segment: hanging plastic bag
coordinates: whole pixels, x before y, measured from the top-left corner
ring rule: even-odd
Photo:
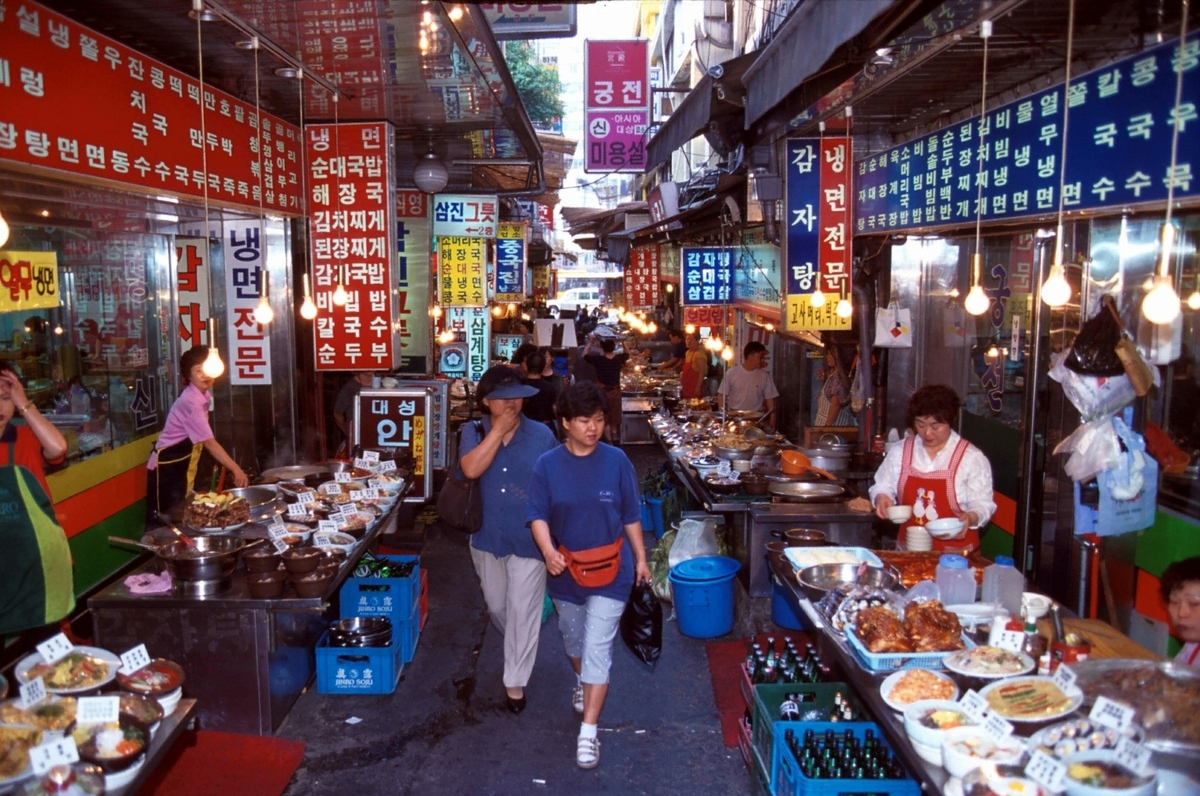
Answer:
[[[859,362],[857,357],[852,368],[852,372],[850,395],[850,409],[855,414],[860,413],[865,405],[865,387],[862,370],[859,366]]]
[[[681,521],[678,533],[674,543],[671,547],[668,559],[670,569],[685,561],[697,557],[719,555],[718,546],[715,529],[717,518],[708,518],[701,520],[688,518]]]
[[[1076,373],[1093,376],[1117,376],[1125,373],[1125,369],[1115,349],[1122,339],[1122,329],[1119,321],[1115,315],[1102,309],[1083,324],[1065,360],[1065,366]]]
[[[1141,436],[1132,431],[1121,417],[1113,417],[1113,425],[1116,435],[1120,440],[1124,450],[1118,457],[1118,465],[1102,474],[1111,495],[1115,500],[1131,500],[1140,493],[1145,483],[1143,472],[1146,466],[1145,441]]]
[[[1072,454],[1063,468],[1073,480],[1081,483],[1089,481],[1101,473],[1119,466],[1121,451],[1117,436],[1112,424],[1112,416],[1106,416],[1100,419],[1084,423],[1054,449],[1055,454],[1067,452]]]
[[[1065,361],[1071,357],[1069,353],[1053,361],[1049,376],[1061,384],[1065,395],[1080,413],[1084,421],[1094,421],[1112,415],[1136,399],[1136,393],[1128,377],[1122,368],[1117,376],[1097,376],[1081,374],[1067,367]]]
[[[620,633],[625,644],[636,657],[653,670],[661,654],[663,615],[662,606],[649,583],[641,583],[633,586],[626,606],[620,621]]]
[[[907,308],[902,308],[894,301],[886,307],[877,308],[875,320],[875,337],[874,346],[880,348],[909,348],[913,346],[911,311]]]

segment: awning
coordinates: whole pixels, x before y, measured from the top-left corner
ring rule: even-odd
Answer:
[[[834,52],[843,44],[863,31],[877,15],[891,7],[897,0],[808,0],[790,16],[771,42],[745,72],[741,80],[746,88],[745,126],[747,130],[807,79],[819,71]]]
[[[709,123],[723,117],[743,113],[742,97],[746,94],[741,78],[758,56],[759,50],[733,58],[712,68],[712,72],[720,71],[720,77],[707,73],[687,95],[648,144],[646,173],[668,160],[673,152],[704,132]]]

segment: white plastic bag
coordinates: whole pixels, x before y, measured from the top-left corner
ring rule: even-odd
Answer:
[[[716,535],[716,526],[719,520],[715,518],[695,519],[683,519],[680,524],[678,533],[669,553],[668,562],[672,569],[680,563],[693,558],[718,555],[718,545]]]
[[[1080,413],[1085,421],[1097,420],[1112,415],[1132,402],[1136,397],[1136,392],[1127,375],[1104,377],[1079,374],[1065,366],[1066,354],[1057,358],[1049,372],[1049,376],[1061,384],[1066,396]],[[1157,371],[1154,382],[1158,382]]]
[[[1143,471],[1146,464],[1145,453],[1145,442],[1142,437],[1131,430],[1121,417],[1113,417],[1113,426],[1116,434],[1124,445],[1125,451],[1118,456],[1118,465],[1106,471],[1103,475],[1112,497],[1116,500],[1131,500],[1140,493],[1145,482]]]
[[[1054,449],[1054,453],[1070,452],[1071,456],[1063,467],[1073,481],[1082,483],[1089,481],[1102,472],[1119,466],[1121,453],[1116,433],[1114,429],[1112,416],[1106,416],[1099,419],[1084,423]]]

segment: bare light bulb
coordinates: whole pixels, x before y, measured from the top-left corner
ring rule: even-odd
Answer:
[[[1161,274],[1155,278],[1155,285],[1143,300],[1142,307],[1143,313],[1148,320],[1156,324],[1169,324],[1177,318],[1181,310],[1181,301],[1174,289],[1171,278]]]
[[[531,316],[527,313],[521,313],[520,317],[522,321],[523,321],[527,322],[531,320]]]
[[[655,334],[658,328],[655,322],[653,321],[647,324],[647,330],[649,334]]]
[[[977,284],[972,287],[965,300],[964,304],[966,311],[972,315],[977,316],[983,315],[990,307],[991,303],[980,284]]]
[[[732,361],[734,357],[734,353],[732,349],[728,346],[724,346],[721,351],[721,359],[727,363]]]
[[[63,328],[60,323],[54,327],[54,334],[60,336],[65,332]]]
[[[819,287],[811,294],[810,303],[812,307],[820,307],[824,306],[826,299],[824,294]]]
[[[504,313],[504,309],[499,305],[494,305],[491,311],[492,317],[498,318],[502,317]]]
[[[211,344],[208,348],[208,354],[202,365],[202,372],[207,376],[214,379],[219,377],[225,372],[225,366],[220,356],[217,348],[215,344]]]
[[[317,309],[312,299],[309,276],[306,272],[303,276],[304,298],[300,310],[300,315],[307,320],[313,320],[317,314]]]
[[[996,360],[1000,355],[1000,351],[997,346],[993,345],[987,351],[985,355],[987,359]]]
[[[0,215],[0,247],[6,244],[9,238],[10,232],[9,226],[1,214]]]
[[[440,305],[434,305],[431,312],[432,317],[436,319],[442,317],[443,311]]]
[[[454,22],[458,22],[463,17],[463,10],[460,4],[451,7],[448,13],[449,18]]]
[[[695,325],[690,323],[685,325],[684,330],[686,334],[690,335],[695,333],[696,329]]]
[[[1065,277],[1065,270],[1062,264],[1058,263],[1051,266],[1050,272],[1040,291],[1042,300],[1050,307],[1059,307],[1067,303],[1071,296],[1071,288]]]
[[[835,310],[838,317],[845,319],[851,317],[853,310],[850,300],[846,298],[841,298],[838,302]]]
[[[1189,309],[1196,310],[1200,310],[1200,291],[1195,291],[1187,298],[1186,302]]]
[[[672,283],[667,283],[664,288],[666,293],[670,294],[674,292],[674,287]]]
[[[335,306],[344,306],[348,300],[348,294],[343,284],[339,272],[339,279],[335,289],[332,295],[332,301]]]
[[[269,303],[266,295],[260,297],[260,300],[253,313],[253,317],[257,323],[264,326],[270,324],[274,319],[274,312]]]

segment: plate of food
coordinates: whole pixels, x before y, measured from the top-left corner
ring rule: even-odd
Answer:
[[[29,757],[29,750],[42,742],[43,733],[40,729],[30,726],[0,726],[0,791],[5,791],[9,787],[34,776]]]
[[[1144,740],[1144,730],[1132,723],[1121,733],[1111,728],[1096,724],[1087,718],[1072,719],[1040,730],[1030,738],[1030,749],[1041,749],[1048,754],[1061,758],[1080,752],[1102,749],[1114,749],[1123,737],[1139,742]]]
[[[42,676],[47,692],[59,694],[75,694],[89,692],[114,680],[121,663],[119,658],[107,650],[95,647],[81,645],[53,664],[46,663],[40,653],[33,653],[20,661],[14,671],[18,681],[23,684]]]
[[[1075,686],[1065,693],[1049,676],[1022,676],[995,681],[978,692],[987,702],[990,710],[1010,721],[1024,723],[1048,721],[1062,717],[1077,709],[1083,702],[1083,692]]]
[[[1146,730],[1146,746],[1156,751],[1182,754],[1194,757],[1200,754],[1200,712],[1195,707],[1200,701],[1200,671],[1175,662],[1112,658],[1090,660],[1070,665],[1078,677],[1077,685],[1084,690],[1086,704],[1092,704],[1100,695],[1136,708],[1135,721]]]
[[[961,650],[947,657],[944,662],[944,666],[954,673],[982,679],[1004,678],[1024,674],[1034,670],[1036,663],[1027,655],[1014,653],[997,647],[983,645],[969,650]]]
[[[21,708],[18,700],[14,699],[0,705],[0,724],[13,725],[33,726],[45,732],[62,733],[75,722],[76,702],[75,697],[50,695],[47,698],[29,708]]]
[[[195,494],[185,508],[182,517],[182,522],[185,526],[205,533],[218,532],[227,532],[244,526],[250,519],[250,506],[243,497],[225,493],[205,492]]]
[[[958,686],[947,676],[931,670],[919,668],[895,672],[884,679],[880,687],[880,694],[889,707],[902,714],[909,704],[923,699],[956,700],[959,694]]]
[[[160,658],[152,660],[144,667],[128,675],[117,672],[117,683],[125,690],[135,693],[157,697],[168,694],[181,686],[185,678],[184,670],[177,664],[169,660]]]

